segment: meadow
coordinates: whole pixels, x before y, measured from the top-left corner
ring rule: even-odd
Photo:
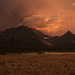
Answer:
[[[59,54],[54,54],[56,53],[52,54],[43,54],[29,53],[25,54],[27,53],[22,53],[24,54],[14,54],[14,55],[12,54],[0,55],[0,75],[75,75],[75,54],[65,54],[67,53]]]

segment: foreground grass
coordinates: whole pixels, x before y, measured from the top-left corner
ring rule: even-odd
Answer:
[[[67,54],[40,54],[42,55],[38,54],[19,54],[11,55],[13,54],[9,54],[5,55],[0,55],[0,75],[75,75],[75,54],[69,54],[71,55]]]

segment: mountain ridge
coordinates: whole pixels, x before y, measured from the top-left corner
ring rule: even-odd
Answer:
[[[0,52],[8,52],[8,53],[12,52],[16,53],[14,52],[29,52],[34,51],[32,52],[41,51],[51,51],[49,52],[54,51],[71,51],[73,50],[74,52],[75,48],[75,34],[73,34],[73,33],[69,31],[64,34],[65,35],[59,36],[55,36],[53,37],[46,35],[39,31],[35,29],[27,27],[27,26],[22,25],[22,26],[12,28],[8,29],[7,29],[4,31],[0,33]]]
[[[71,31],[68,31],[63,35],[59,37],[75,37],[75,33],[74,35]]]
[[[4,52],[7,48],[8,50],[8,52],[16,52],[20,51],[23,52],[32,51],[43,50],[52,48],[53,46],[50,42],[46,41],[47,40],[43,38],[45,37],[49,37],[48,36],[39,31],[32,28],[30,28],[26,26],[22,25],[22,26],[11,28],[6,30],[2,32],[0,36],[2,36],[0,38],[3,38],[7,39],[9,41],[4,40],[7,44],[2,44],[1,47]],[[2,40],[4,39],[0,39]]]

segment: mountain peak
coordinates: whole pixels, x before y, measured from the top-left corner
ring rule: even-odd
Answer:
[[[70,37],[75,35],[70,31],[67,31],[62,37]]]
[[[68,35],[72,35],[70,34],[74,35],[71,31],[68,31],[64,34]]]
[[[67,31],[68,34],[72,34],[72,32],[71,31]]]

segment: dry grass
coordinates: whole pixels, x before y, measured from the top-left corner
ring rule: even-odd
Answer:
[[[36,54],[19,54],[11,55],[13,54],[9,54],[5,55],[0,55],[0,75],[75,75],[75,54],[69,54],[71,55],[64,54],[59,55],[61,54],[53,54],[55,55],[51,54],[40,54],[42,55]]]

